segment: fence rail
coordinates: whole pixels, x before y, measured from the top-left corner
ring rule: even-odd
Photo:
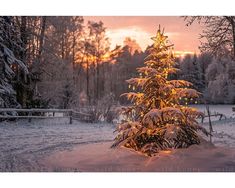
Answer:
[[[6,108],[0,108],[0,114],[0,119],[20,119],[20,118],[24,119],[28,119],[29,122],[31,122],[31,120],[35,118],[36,119],[57,118],[61,118],[68,117],[69,119],[69,123],[72,124],[74,118],[76,120],[89,122],[91,119],[91,115],[89,114],[84,113],[76,111],[72,109],[39,109],[35,108],[29,109],[24,109]],[[17,115],[10,115],[6,113],[8,112],[12,112],[10,113],[17,112]],[[63,113],[63,116],[55,116],[55,113]],[[50,115],[45,116],[45,113],[52,113],[52,116]],[[5,113],[4,115],[1,113]]]
[[[224,114],[218,113],[214,114],[212,114],[199,117],[201,118],[201,123],[203,123],[205,118],[209,118],[209,116],[212,117],[219,117],[219,120],[222,120],[222,118],[227,119],[227,118]]]

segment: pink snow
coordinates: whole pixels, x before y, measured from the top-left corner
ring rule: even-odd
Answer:
[[[204,140],[200,145],[194,145],[186,149],[179,149],[163,151],[153,157],[148,157],[131,150],[125,148],[113,149],[110,148],[112,142],[82,145],[78,146],[71,151],[65,151],[57,152],[48,157],[43,159],[42,163],[47,166],[50,170],[59,169],[62,171],[73,171],[73,169],[83,172],[206,172],[210,171],[215,172],[220,172],[235,171],[235,149],[233,148],[216,147]]]

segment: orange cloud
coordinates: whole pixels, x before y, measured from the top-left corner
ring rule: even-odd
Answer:
[[[125,38],[129,37],[136,40],[144,51],[147,45],[152,44],[151,37],[155,35],[159,24],[165,28],[166,33],[169,37],[169,39],[174,45],[176,51],[187,51],[194,52],[198,53],[199,51],[198,47],[200,43],[199,39],[199,35],[202,31],[202,27],[196,23],[189,27],[186,27],[184,20],[178,16],[94,16],[90,17],[85,17],[84,16],[85,20],[103,21],[105,26],[107,29],[107,35],[111,40],[111,46],[113,47],[117,44],[122,45]]]
[[[144,49],[148,46],[147,45],[151,44],[151,33],[144,31],[142,28],[134,26],[135,27],[128,27],[116,29],[107,29],[107,35],[110,39],[112,48],[115,47],[116,44],[121,45],[123,45],[123,43],[126,37],[130,37],[132,39],[136,40],[136,41],[140,46],[142,50],[146,50]]]

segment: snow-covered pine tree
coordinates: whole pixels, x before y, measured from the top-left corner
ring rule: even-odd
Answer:
[[[12,82],[15,75],[14,69],[17,70],[23,69],[26,73],[27,72],[27,68],[24,63],[16,58],[13,52],[13,51],[20,50],[20,46],[15,39],[16,39],[14,25],[12,24],[11,17],[0,17],[0,108],[15,107],[16,107],[20,104],[17,103],[16,97],[16,93],[12,86],[13,84]]]
[[[180,78],[187,81],[191,82],[193,85],[192,87],[198,91],[202,92],[204,89],[204,87],[202,77],[202,73],[200,69],[198,59],[196,55],[197,54],[191,55],[192,54],[187,54],[180,63],[181,70],[180,74]]]
[[[187,88],[193,85],[190,82],[182,80],[169,80],[169,74],[175,73],[179,70],[173,67],[175,64],[172,50],[174,46],[169,44],[168,37],[164,35],[164,31],[161,32],[160,25],[156,35],[157,36],[151,39],[155,42],[150,49],[149,47],[149,55],[146,57],[145,66],[137,69],[140,76],[137,78],[132,78],[126,81],[130,84],[129,87],[135,91],[123,94],[133,103],[133,105],[124,109],[124,112],[128,117],[126,121],[118,125],[117,128],[118,134],[112,147],[122,146],[133,149],[151,157],[160,150],[164,150],[170,148],[184,148],[194,144],[199,144],[200,140],[197,131],[200,130],[207,134],[206,130],[199,126],[196,120],[197,117],[203,115],[194,108],[187,106],[188,102],[193,100],[198,97],[200,93],[193,89]]]

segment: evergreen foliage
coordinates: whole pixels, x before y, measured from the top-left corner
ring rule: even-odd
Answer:
[[[15,27],[12,22],[11,17],[0,17],[0,108],[5,107],[15,107],[19,106],[19,105],[16,99],[16,93],[13,87],[13,83],[15,75],[15,72],[20,71],[27,72],[27,68],[24,63],[17,58],[16,57],[14,53],[18,51],[18,52],[23,50],[20,45],[21,42],[17,35]]]
[[[156,36],[151,39],[155,42],[149,49],[149,55],[146,57],[145,66],[137,69],[140,77],[128,79],[129,87],[134,91],[124,94],[134,105],[124,108],[124,112],[128,117],[126,121],[117,126],[118,134],[112,147],[121,146],[133,149],[149,156],[151,156],[161,150],[165,150],[169,148],[186,148],[193,144],[199,144],[200,140],[197,131],[200,130],[207,134],[206,130],[199,126],[196,118],[203,115],[202,113],[197,111],[197,109],[187,106],[189,102],[195,101],[195,98],[199,97],[200,93],[195,90],[190,88],[193,85],[189,82],[184,80],[170,80],[169,75],[176,73],[179,69],[174,68],[175,64],[173,53],[172,54],[173,45],[169,44],[168,38],[159,27]]]

